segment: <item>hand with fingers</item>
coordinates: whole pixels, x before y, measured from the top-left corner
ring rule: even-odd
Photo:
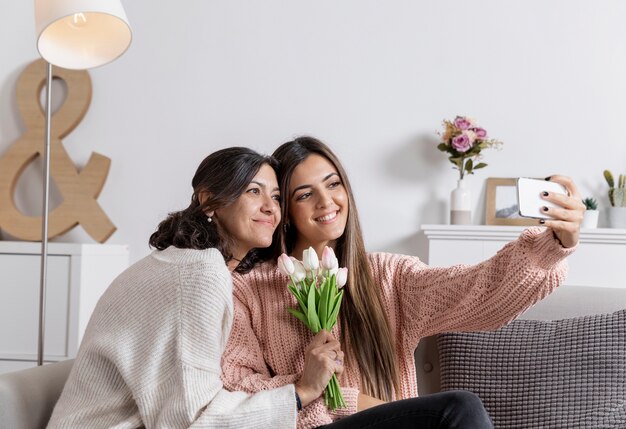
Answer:
[[[570,177],[558,175],[554,175],[545,179],[561,184],[566,188],[568,195],[546,192],[541,195],[543,199],[556,204],[561,207],[555,208],[546,206],[543,209],[545,213],[552,217],[552,219],[541,220],[540,223],[550,228],[561,243],[563,247],[567,248],[575,246],[579,241],[580,227],[583,219],[585,208],[578,189]]]
[[[296,392],[300,398],[303,408],[316,399],[322,394],[333,374],[342,375],[344,368],[343,364],[344,354],[340,347],[340,343],[328,332],[322,329],[313,339],[305,351],[305,360],[304,367],[299,380],[295,383]]]

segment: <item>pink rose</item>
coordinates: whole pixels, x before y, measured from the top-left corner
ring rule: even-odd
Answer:
[[[483,139],[487,137],[487,133],[485,129],[477,127],[478,128],[472,128],[471,130],[475,133],[477,138],[482,139]]]
[[[470,138],[467,134],[463,133],[453,138],[451,144],[453,148],[459,152],[463,153],[467,151],[471,148],[472,144]]]
[[[466,130],[470,128],[473,125],[471,121],[465,117],[457,116],[454,121],[454,126],[461,130]]]

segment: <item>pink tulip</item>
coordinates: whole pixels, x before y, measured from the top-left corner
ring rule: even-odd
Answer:
[[[295,267],[293,262],[288,255],[284,254],[279,256],[277,263],[279,271],[283,274],[290,277],[295,273]]]
[[[321,264],[321,268],[327,271],[330,271],[338,267],[338,261],[332,248],[326,246],[323,251],[322,256]]]

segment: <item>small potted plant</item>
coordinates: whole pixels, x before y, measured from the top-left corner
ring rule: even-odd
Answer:
[[[582,228],[597,228],[599,215],[598,206],[596,199],[590,197],[582,200],[582,201],[586,208],[584,215],[583,221],[581,225]]]
[[[626,228],[626,175],[620,174],[618,180],[617,187],[613,176],[609,170],[604,170],[604,176],[609,188],[608,195],[611,206],[608,213],[609,225],[614,228]]]

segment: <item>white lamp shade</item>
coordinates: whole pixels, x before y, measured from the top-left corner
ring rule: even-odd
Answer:
[[[36,26],[38,37],[37,48],[43,58],[53,65],[68,69],[86,69],[100,66],[112,61],[124,53],[130,44],[132,36],[126,15],[120,0],[35,0],[35,10]]]

